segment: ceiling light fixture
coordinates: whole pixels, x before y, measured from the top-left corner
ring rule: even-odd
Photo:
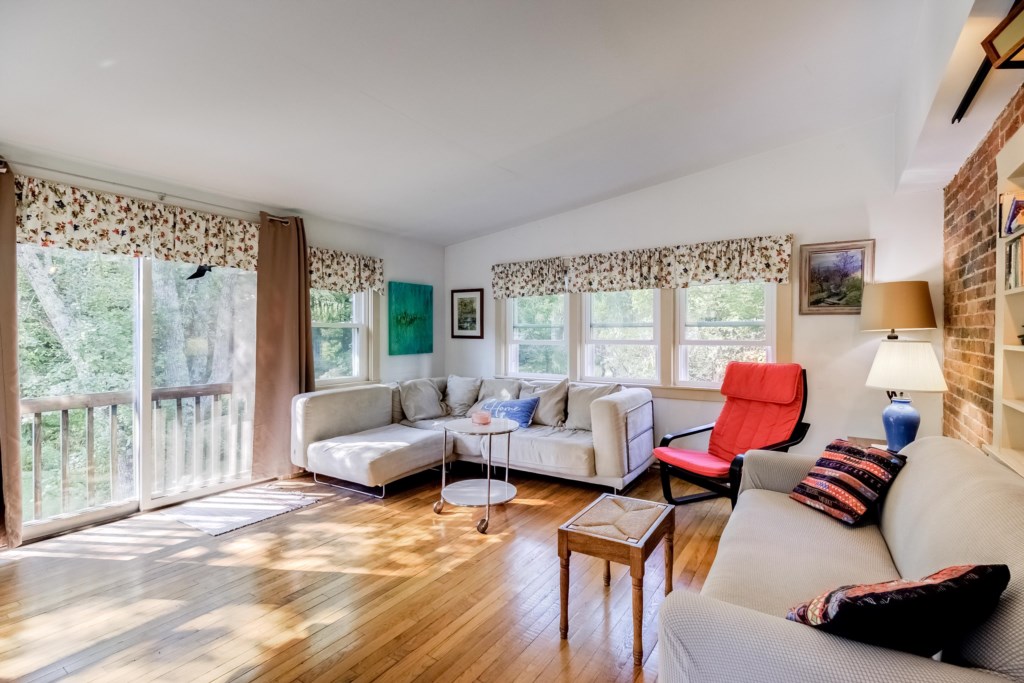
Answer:
[[[986,78],[992,68],[1003,69],[1017,69],[1024,68],[1024,1],[1015,0],[1007,15],[981,43],[986,55],[952,118],[952,123],[957,123],[964,117]]]

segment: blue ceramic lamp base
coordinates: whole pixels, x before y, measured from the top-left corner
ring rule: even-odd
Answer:
[[[900,396],[893,398],[890,404],[883,412],[883,421],[887,442],[888,451],[897,452],[916,439],[920,423],[920,415],[916,408],[912,407],[910,398]]]

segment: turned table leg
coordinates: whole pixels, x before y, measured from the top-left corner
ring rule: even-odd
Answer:
[[[642,631],[643,611],[643,593],[644,563],[642,556],[638,558],[632,558],[631,564],[633,619],[633,658],[635,666],[641,666],[643,657]]]
[[[670,522],[665,537],[665,596],[669,595],[673,589],[673,571],[674,549],[674,519],[670,518]]]
[[[610,561],[604,559],[604,565],[603,582],[606,587],[610,586],[610,577],[611,579],[610,570]]]
[[[561,639],[567,639],[568,626],[569,571],[570,563],[570,553],[567,540],[560,530],[559,535],[560,579],[560,635]]]

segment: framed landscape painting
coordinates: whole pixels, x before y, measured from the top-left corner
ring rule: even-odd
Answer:
[[[873,263],[875,240],[864,240],[801,245],[800,296],[800,314],[860,314],[863,285],[873,280]]]
[[[388,285],[388,327],[389,355],[401,355],[433,353],[433,287],[429,285],[414,284],[390,281]]]
[[[484,312],[483,305],[483,288],[451,290],[451,338],[483,339]]]

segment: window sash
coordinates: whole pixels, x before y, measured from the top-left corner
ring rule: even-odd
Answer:
[[[593,382],[625,382],[633,384],[659,384],[661,375],[660,332],[660,302],[661,290],[653,290],[651,323],[613,323],[605,322],[597,323],[593,322],[592,293],[582,295],[583,318],[582,322],[583,334],[583,360],[580,374],[582,380]],[[655,365],[652,377],[611,376],[611,377],[598,375],[594,364],[595,350],[596,346],[654,346]],[[592,333],[595,328],[631,328],[651,328],[653,331],[651,339],[636,338],[626,339],[605,339],[595,338]]]
[[[532,378],[555,378],[567,376],[553,373],[537,373],[521,372],[518,367],[519,347],[524,346],[550,346],[564,348],[568,359],[570,346],[569,307],[569,297],[561,293],[563,308],[562,340],[550,339],[519,339],[515,337],[517,328],[530,327],[548,327],[552,329],[558,329],[559,325],[517,324],[517,312],[516,305],[520,298],[510,298],[506,300],[505,315],[508,322],[505,343],[506,352],[505,369],[505,374],[515,377]]]
[[[776,331],[776,285],[768,283],[761,283],[764,290],[764,313],[763,320],[725,321],[699,321],[694,324],[687,324],[687,289],[676,290],[677,305],[675,313],[677,320],[677,336],[675,351],[677,369],[673,379],[675,386],[701,388],[721,388],[721,381],[708,382],[686,379],[688,372],[688,366],[686,350],[690,347],[761,347],[766,349],[766,362],[775,362],[777,342]],[[753,340],[735,339],[686,339],[686,327],[751,327],[763,325],[765,332],[764,339]],[[726,284],[709,286],[732,286]]]
[[[316,379],[316,386],[319,388],[365,381],[369,380],[369,357],[368,340],[370,335],[367,312],[368,292],[358,292],[352,296],[352,322],[323,322],[311,321],[311,327],[315,329],[354,329],[354,336],[352,350],[352,361],[353,374],[344,377],[322,378]]]

